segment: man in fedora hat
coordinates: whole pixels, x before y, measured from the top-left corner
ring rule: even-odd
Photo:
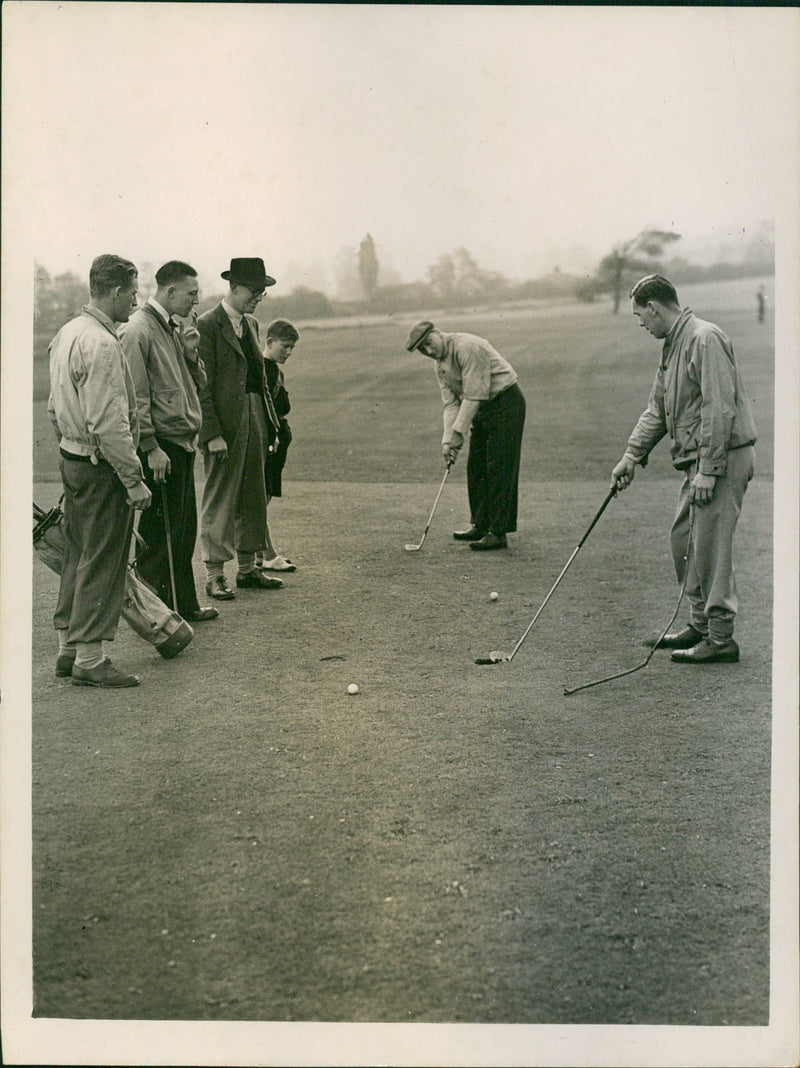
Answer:
[[[230,285],[225,299],[197,319],[200,336],[199,356],[205,367],[207,381],[200,394],[203,419],[200,437],[204,457],[205,481],[201,510],[201,541],[207,573],[206,594],[218,600],[231,600],[236,595],[224,576],[224,564],[235,557],[239,566],[235,582],[238,588],[271,589],[282,587],[282,580],[267,575],[255,566],[255,554],[263,547],[267,504],[264,470],[266,457],[276,446],[279,422],[267,384],[257,322],[253,314],[267,287],[275,284],[260,258],[235,258],[221,275]]]
[[[516,531],[520,456],[526,406],[514,368],[484,339],[468,333],[443,333],[429,321],[421,321],[411,329],[406,346],[408,351],[418,350],[434,360],[443,402],[443,434],[442,449],[445,460],[452,463],[463,445],[466,434],[470,431],[470,446],[467,467],[468,491],[471,519],[470,528],[454,533],[454,539],[469,542],[472,550],[495,550],[507,548],[507,533]]]

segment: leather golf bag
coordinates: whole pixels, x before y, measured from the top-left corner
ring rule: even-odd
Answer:
[[[126,574],[122,616],[133,630],[146,641],[165,659],[173,658],[190,643],[194,635],[193,629],[180,615],[173,611],[145,584],[139,579],[129,564]],[[39,558],[55,573],[60,574],[63,566],[64,548],[63,513],[59,504],[45,512],[33,503],[33,544]]]

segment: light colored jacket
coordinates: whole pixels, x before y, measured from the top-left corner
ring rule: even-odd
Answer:
[[[684,469],[697,460],[699,474],[718,476],[724,475],[727,468],[727,452],[756,442],[756,429],[750,403],[742,383],[731,341],[717,325],[698,318],[685,307],[665,338],[660,362],[647,405],[629,439],[626,451],[636,462],[644,459],[663,436],[670,435],[672,463],[677,469]]]
[[[465,436],[469,430],[476,404],[491,400],[516,382],[518,377],[514,369],[489,342],[479,336],[463,332],[446,333],[439,331],[445,344],[442,358],[436,361],[435,370],[442,397],[445,441],[449,438],[449,431],[454,430]]]
[[[113,467],[121,481],[128,489],[143,481],[142,467],[136,452],[139,433],[135,390],[130,371],[112,321],[95,307],[85,305],[80,315],[63,326],[49,346],[51,392],[48,403],[48,413],[64,452],[91,457],[95,464],[100,456]]]
[[[152,305],[146,304],[133,314],[128,322],[120,327],[119,333],[134,383],[139,414],[141,451],[146,454],[157,447],[157,436],[186,447],[193,446],[202,423],[202,416],[198,391],[205,383],[206,377],[201,360],[190,366],[180,341],[169,328],[163,318]]]

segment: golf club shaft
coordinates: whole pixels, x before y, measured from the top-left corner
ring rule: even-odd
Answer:
[[[426,537],[436,510],[452,465],[448,463],[441,483],[432,507],[430,515],[418,547],[421,547]]]
[[[601,516],[605,509],[617,492],[616,487],[612,486],[606,496],[603,502],[583,536],[573,551],[567,562],[528,626],[509,655],[508,660],[512,660],[536,622],[539,616],[571,565],[578,553]]]
[[[166,540],[170,577],[173,611],[178,612],[177,602],[175,576],[174,564],[171,537],[171,529],[167,498],[166,485],[161,482],[161,490],[162,504],[164,516]]]
[[[684,575],[677,603],[671,618],[661,632],[660,636],[654,641],[646,658],[639,664],[632,668],[621,671],[572,688],[564,687],[564,695],[571,695],[596,686],[625,677],[646,667],[677,618],[685,593],[689,568],[688,567],[689,558],[692,542],[692,535],[695,511],[692,504],[689,515],[689,528],[687,536],[687,544],[683,559],[684,567]]]

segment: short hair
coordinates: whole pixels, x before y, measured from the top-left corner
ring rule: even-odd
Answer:
[[[182,280],[187,277],[197,277],[197,272],[192,266],[185,262],[174,260],[168,262],[161,266],[155,274],[155,281],[160,288]]]
[[[92,263],[89,276],[91,297],[103,297],[116,287],[130,288],[138,277],[137,267],[130,261],[114,254],[103,254],[96,257]]]
[[[299,333],[292,323],[285,319],[279,318],[271,321],[267,328],[267,340],[274,339],[283,341],[287,343],[296,343],[299,339]]]
[[[652,299],[666,305],[672,304],[679,305],[678,295],[673,285],[665,277],[658,274],[651,274],[640,279],[630,290],[629,297],[635,301],[637,305],[644,307]]]

